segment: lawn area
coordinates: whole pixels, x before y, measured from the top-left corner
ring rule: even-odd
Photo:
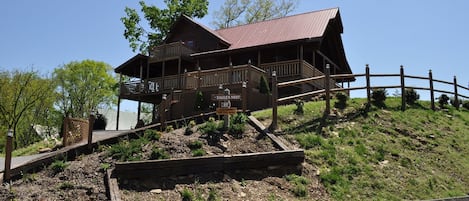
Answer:
[[[469,139],[469,111],[465,109],[457,110],[450,105],[447,109],[434,111],[430,109],[430,102],[420,101],[413,105],[409,105],[406,111],[400,111],[400,98],[388,97],[383,108],[372,106],[368,112],[365,108],[366,99],[348,99],[346,109],[336,109],[337,118],[323,118],[323,112],[326,104],[322,101],[304,103],[304,115],[293,114],[297,107],[293,104],[279,107],[279,127],[278,134],[282,134],[289,141],[306,150],[307,162],[318,168],[320,180],[334,199],[339,200],[357,200],[370,199],[375,200],[432,199],[465,195],[469,193]],[[255,117],[267,124],[271,117],[271,109],[252,113]]]

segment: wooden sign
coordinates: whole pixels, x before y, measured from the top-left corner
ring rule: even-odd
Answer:
[[[226,108],[222,108],[218,107],[220,108],[216,108],[216,114],[219,115],[230,115],[235,114],[237,113],[237,109],[236,107]]]
[[[229,100],[240,101],[241,99],[241,95],[239,94],[232,94],[228,95],[222,94],[212,94],[211,96],[211,100],[214,101],[225,101]]]

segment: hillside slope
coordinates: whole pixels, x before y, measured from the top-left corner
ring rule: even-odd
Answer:
[[[321,117],[325,107],[325,102],[309,102],[304,104],[304,115],[294,115],[296,105],[279,106],[279,128],[277,132],[293,144],[306,150],[307,161],[318,169],[317,173],[333,198],[338,200],[351,199],[355,200],[372,199],[400,200],[405,199],[432,199],[465,195],[469,193],[469,111],[465,109],[457,110],[448,105],[448,109],[433,111],[429,109],[429,102],[419,102],[415,105],[410,106],[406,111],[400,111],[400,98],[387,98],[384,108],[371,107],[370,111],[365,111],[365,99],[354,99],[348,100],[345,110],[336,110],[337,118],[326,118]],[[264,110],[252,114],[266,125],[270,123],[271,110]]]

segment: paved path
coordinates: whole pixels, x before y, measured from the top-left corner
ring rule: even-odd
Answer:
[[[113,130],[115,131],[94,131],[93,134],[93,142],[103,141],[104,140],[108,139],[113,138],[122,134],[122,133],[126,133],[130,131],[128,130],[121,130],[117,131]],[[54,152],[47,152],[49,153],[44,153],[26,156],[13,157],[12,160],[12,164],[11,168],[19,167],[20,166],[34,159],[53,153]],[[3,171],[5,166],[5,159],[4,157],[0,157],[0,171]],[[85,143],[87,142],[83,142],[81,143]]]

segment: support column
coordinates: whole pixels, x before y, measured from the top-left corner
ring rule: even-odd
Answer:
[[[138,105],[137,118],[137,123],[140,119],[141,113],[141,101],[138,101]]]
[[[116,130],[120,129],[119,128],[119,124],[120,110],[121,97],[120,96],[121,92],[122,78],[122,74],[118,74],[120,75],[119,78],[119,92],[117,104],[117,108],[116,121]]]

